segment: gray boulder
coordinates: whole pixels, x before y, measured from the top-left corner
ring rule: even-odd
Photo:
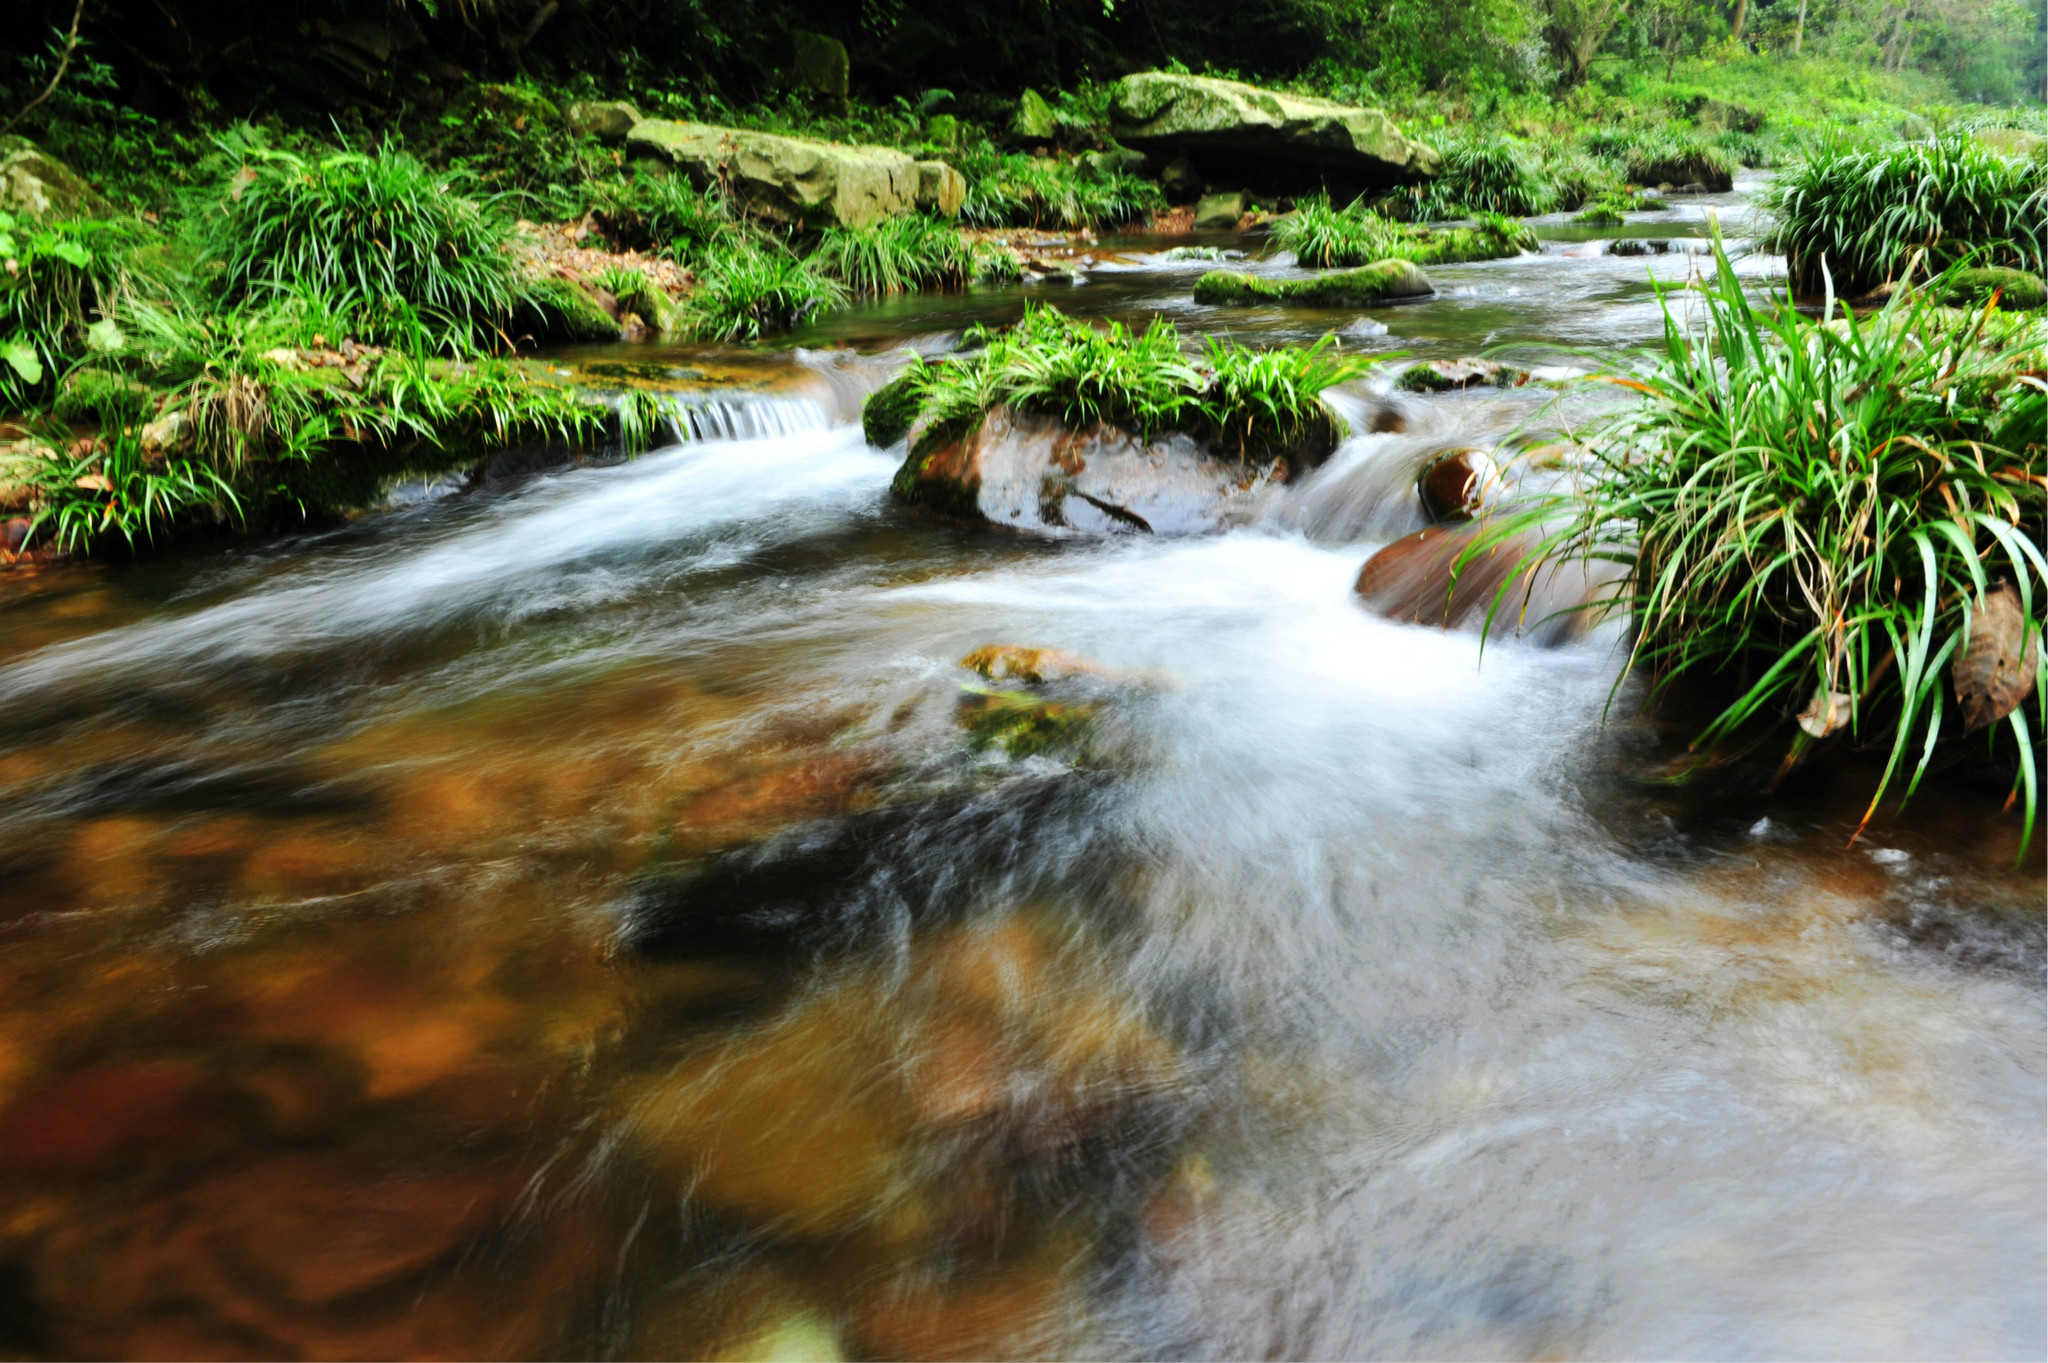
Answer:
[[[1433,175],[1441,161],[1437,151],[1404,136],[1382,111],[1280,92],[1216,78],[1150,72],[1124,77],[1113,90],[1111,107],[1112,133],[1120,143],[1165,157],[1186,153],[1201,161],[1218,155],[1287,163],[1303,168],[1332,171],[1367,183],[1388,183]]]
[[[885,148],[828,143],[694,123],[648,120],[637,124],[627,136],[628,150],[635,158],[680,169],[699,184],[725,183],[745,211],[781,221],[864,225],[916,209],[921,179],[918,163],[905,153]]]
[[[564,115],[572,132],[609,141],[621,141],[643,119],[633,104],[623,101],[576,101],[568,105]]]
[[[968,187],[964,176],[945,161],[917,161],[918,185],[916,200],[919,207],[950,217],[957,216],[964,202]]]
[[[112,212],[110,204],[85,180],[56,159],[47,155],[24,137],[0,136],[0,209],[31,218],[87,216],[105,216]]]
[[[850,64],[848,52],[843,43],[827,35],[798,31],[792,33],[793,57],[791,76],[798,86],[834,98],[844,99],[850,90]]]

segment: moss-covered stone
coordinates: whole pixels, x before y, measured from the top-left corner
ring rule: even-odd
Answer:
[[[1034,90],[1027,88],[1021,95],[1009,126],[1012,135],[1022,140],[1039,142],[1051,140],[1056,134],[1057,124],[1054,114],[1047,101]]]
[[[570,280],[551,275],[529,282],[529,293],[532,309],[538,313],[541,329],[548,339],[572,341],[618,341],[622,336],[620,324],[586,290]]]
[[[881,449],[887,449],[906,437],[920,410],[922,396],[913,383],[913,374],[906,372],[868,396],[862,408],[862,431],[869,444]]]
[[[123,375],[102,369],[89,367],[77,370],[63,380],[53,405],[53,411],[61,419],[73,422],[103,421],[134,422],[143,419],[152,409],[152,392],[147,386]]]
[[[1996,292],[2000,308],[2007,310],[2033,310],[2042,308],[2048,297],[2042,277],[2020,270],[2001,267],[1982,267],[1958,271],[1951,279],[1950,302],[1982,305]]]
[[[0,209],[31,218],[89,216],[104,216],[113,212],[111,205],[84,179],[23,137],[0,136]]]
[[[1243,193],[1231,192],[1205,196],[1197,203],[1193,224],[1198,229],[1232,229],[1247,211],[1247,202]]]
[[[1473,262],[1514,257],[1535,246],[1534,233],[1524,225],[1518,233],[1506,233],[1485,228],[1408,229],[1399,245],[1401,257],[1420,266]]]
[[[1367,181],[1382,182],[1432,175],[1442,160],[1435,150],[1405,137],[1383,111],[1273,91],[1233,81],[1161,72],[1145,72],[1123,78],[1112,91],[1112,131],[1120,142],[1141,150],[1168,154],[1218,152],[1259,157],[1348,172]]]
[[[850,86],[850,62],[846,47],[838,39],[812,32],[796,31],[791,34],[793,52],[791,74],[795,84],[804,89],[836,99],[846,99]]]
[[[748,212],[780,220],[860,226],[915,210],[919,187],[918,164],[905,153],[886,148],[829,143],[696,123],[647,120],[634,127],[626,138],[629,151],[640,158],[684,170],[697,184],[725,184]]]
[[[1385,260],[1355,269],[1332,271],[1307,279],[1275,279],[1231,271],[1210,271],[1195,282],[1194,301],[1205,305],[1227,306],[1288,305],[1334,307],[1369,306],[1389,300],[1429,296],[1435,290],[1420,269],[1406,260]]]
[[[609,141],[623,141],[632,128],[643,120],[636,107],[626,101],[575,101],[568,106],[565,117],[572,132]]]

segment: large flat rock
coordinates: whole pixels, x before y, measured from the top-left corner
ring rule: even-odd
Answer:
[[[646,120],[633,127],[626,139],[630,155],[664,162],[686,172],[699,184],[723,183],[748,212],[781,220],[860,226],[916,209],[921,173],[914,158],[892,149],[830,143],[696,123]]]
[[[1441,160],[1435,150],[1405,137],[1382,111],[1310,97],[1288,94],[1217,78],[1149,72],[1124,77],[1113,90],[1111,113],[1113,134],[1120,143],[1148,152],[1188,154],[1199,167],[1222,157],[1237,162],[1281,163],[1299,170],[1333,172],[1348,180],[1375,184],[1411,180],[1434,174]]]

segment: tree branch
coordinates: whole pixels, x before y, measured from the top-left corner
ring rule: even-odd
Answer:
[[[66,73],[70,61],[79,43],[78,32],[86,0],[78,0],[58,65],[49,82],[40,93],[4,124],[0,126],[0,136],[8,133],[24,118],[53,94]]]

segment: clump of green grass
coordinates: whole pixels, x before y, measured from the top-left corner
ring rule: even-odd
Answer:
[[[1662,128],[1618,128],[1597,129],[1584,140],[1590,152],[1615,164],[1630,184],[1653,187],[1664,183],[1683,184],[1697,183],[1725,191],[1730,185],[1738,161],[1721,146],[1697,134]]]
[[[1625,613],[1636,631],[1627,671],[1648,670],[1654,697],[1680,676],[1725,677],[1737,693],[1697,740],[1715,745],[1757,717],[1800,716],[1789,762],[1835,731],[1890,748],[1870,810],[1909,768],[1908,797],[1940,747],[1972,724],[1968,699],[1960,723],[1944,697],[1966,686],[1956,667],[1973,645],[1972,620],[1990,620],[1993,595],[2016,593],[2018,607],[1997,612],[2018,623],[2001,642],[2010,672],[2032,687],[2037,724],[2048,720],[2040,621],[2048,601],[2048,563],[2040,547],[2048,527],[2048,396],[2038,330],[1988,311],[1956,312],[1901,297],[1873,316],[1817,323],[1788,308],[1759,310],[1717,247],[1719,271],[1697,325],[1683,320],[1666,300],[1665,348],[1653,372],[1620,381],[1644,396],[1594,435],[1581,489],[1495,524],[1488,544],[1547,522],[1552,528],[1531,560],[1606,560],[1621,566],[1619,585],[1593,609]],[[1998,706],[1975,708],[1974,725],[2003,722],[2016,742],[2029,837],[2036,804],[2035,733],[2016,689]]]
[[[657,251],[687,265],[696,265],[746,239],[750,235],[723,195],[698,189],[684,176],[636,169],[630,177],[597,182],[590,190],[592,218],[613,243],[622,248]]]
[[[1546,172],[1539,149],[1504,134],[1481,134],[1451,141],[1441,148],[1443,164],[1436,177],[1389,197],[1384,205],[1389,212],[1409,221],[1437,221],[1486,212],[1522,217],[1545,213],[1559,205],[1560,188]]]
[[[855,296],[888,295],[925,289],[963,287],[976,278],[985,261],[953,226],[919,215],[903,215],[863,227],[836,227],[825,230],[811,259],[812,266],[842,283]]]
[[[697,340],[750,341],[796,325],[815,313],[842,304],[847,291],[836,281],[817,272],[807,262],[779,249],[749,246],[720,254],[704,267],[700,285],[684,304],[685,324]]]
[[[1273,242],[1294,253],[1299,264],[1313,268],[1358,267],[1393,255],[1398,232],[1395,225],[1358,201],[1335,209],[1326,196],[1318,195],[1299,200],[1291,213],[1278,219],[1273,226]]]
[[[433,348],[455,355],[494,346],[523,292],[507,247],[511,228],[488,205],[464,194],[459,179],[433,172],[413,157],[386,144],[371,152],[341,151],[315,158],[263,147],[243,138],[222,143],[241,160],[198,222],[199,248],[221,300],[231,305],[258,305],[309,287],[330,298],[359,341],[425,340]]]
[[[915,359],[903,377],[881,392],[889,411],[878,415],[877,432],[897,438],[915,422],[951,435],[970,431],[989,410],[1002,403],[1051,415],[1074,429],[1105,422],[1150,437],[1171,430],[1188,431],[1243,457],[1268,460],[1301,448],[1304,441],[1335,442],[1336,420],[1321,399],[1324,392],[1371,369],[1374,360],[1341,354],[1330,337],[1310,347],[1258,352],[1211,336],[1200,359],[1188,355],[1176,327],[1161,319],[1139,332],[1113,322],[1099,328],[1039,305],[1007,332],[974,332],[969,339],[981,348],[934,363]]]
[[[1573,221],[1581,224],[1599,226],[1618,226],[1624,224],[1626,213],[1657,210],[1666,207],[1661,201],[1636,191],[1613,189],[1597,197],[1574,216]]]
[[[1801,162],[1783,172],[1764,194],[1763,205],[1776,219],[1766,247],[1784,252],[1795,289],[1804,294],[1822,294],[1830,283],[1837,293],[1857,294],[1903,276],[1914,253],[1924,251],[1933,271],[1963,260],[2042,273],[2048,242],[2048,176],[2041,163],[1999,154],[1967,135],[1955,134],[1924,144],[1903,143],[1859,151],[1833,139],[1815,146]]]
[[[203,460],[177,456],[150,458],[136,429],[115,424],[81,457],[62,457],[46,461],[37,477],[40,504],[30,532],[65,552],[86,551],[103,539],[117,534],[131,550],[169,532],[175,522],[204,507],[217,519],[239,517],[242,506],[229,480]]]
[[[964,220],[980,226],[1023,226],[1074,229],[1114,226],[1146,219],[1166,206],[1162,189],[1153,181],[1120,172],[1104,173],[1077,159],[1004,154],[985,148],[963,155],[957,163],[969,186],[962,210]]]

